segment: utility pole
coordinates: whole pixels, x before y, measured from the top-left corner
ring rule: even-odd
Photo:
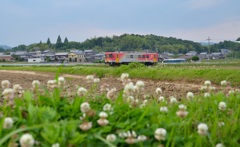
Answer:
[[[205,40],[208,40],[208,51],[210,55],[210,40],[213,40],[209,38],[211,37],[209,37]]]
[[[213,40],[209,38],[211,37],[209,37],[206,39],[208,42],[208,55],[209,53],[208,57],[208,61],[210,58],[210,40]]]

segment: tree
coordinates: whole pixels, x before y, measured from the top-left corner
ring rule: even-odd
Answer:
[[[49,38],[47,40],[47,44],[50,45],[51,45],[51,42]]]
[[[65,37],[64,42],[64,44],[68,44],[68,40],[67,37]]]
[[[199,59],[199,57],[197,56],[193,56],[192,59],[194,61],[198,61]]]
[[[0,52],[4,52],[5,51],[1,46],[0,48]]]
[[[56,46],[55,44],[56,49],[58,49],[62,47],[63,45],[60,35],[59,35],[57,39]]]

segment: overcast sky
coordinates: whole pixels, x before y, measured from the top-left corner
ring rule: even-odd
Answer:
[[[240,35],[240,0],[0,0],[0,45],[16,46],[22,44],[30,45],[31,43],[46,42],[49,36],[52,43],[55,43],[59,34],[63,40],[66,36],[69,41],[77,41],[81,42],[94,37],[120,35],[126,33],[131,33],[144,35],[151,34],[168,37],[173,37],[190,40],[198,42],[205,42],[209,35],[213,42],[217,42],[225,40],[236,40]]]

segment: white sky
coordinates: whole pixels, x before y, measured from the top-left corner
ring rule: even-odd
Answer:
[[[200,42],[205,42],[208,36],[213,39],[213,43],[225,40],[236,40],[240,35],[240,0],[153,0],[78,0],[40,0],[0,0],[0,45],[16,46],[22,44],[30,45],[31,43],[46,42],[49,36],[51,42],[55,43],[59,34],[63,40],[67,36],[69,41],[79,41],[81,42],[93,37],[120,35],[125,33],[146,34],[153,34],[168,37],[173,37]]]

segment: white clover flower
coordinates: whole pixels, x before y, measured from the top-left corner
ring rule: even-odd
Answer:
[[[215,91],[216,89],[216,87],[210,86],[209,88],[210,90]]]
[[[163,128],[159,128],[155,130],[155,136],[154,134],[155,137],[158,141],[163,140],[163,142],[166,138],[167,131],[166,130],[166,129]]]
[[[132,96],[128,96],[127,101],[127,102],[131,102],[134,101],[134,97]]]
[[[58,143],[56,143],[51,146],[52,147],[60,147],[60,144]]]
[[[176,98],[172,96],[170,98],[170,103],[173,104],[178,102]]]
[[[2,94],[4,99],[12,99],[14,96],[14,90],[10,88],[7,88],[3,90]]]
[[[138,141],[146,141],[147,139],[148,138],[144,135],[139,135],[137,138]]]
[[[133,144],[137,142],[138,142],[137,137],[137,135],[135,131],[130,132],[132,131],[128,131],[127,134],[127,139],[125,139],[125,142],[129,144]]]
[[[86,89],[83,87],[79,87],[77,93],[79,96],[82,96],[86,94],[87,93],[87,89]]]
[[[234,94],[236,92],[234,90],[230,90],[229,92],[228,90],[228,94]]]
[[[138,140],[134,137],[127,137],[129,138],[125,139],[125,142],[128,144],[134,144],[138,142]]]
[[[14,122],[12,118],[10,117],[6,117],[4,120],[3,127],[4,129],[8,129],[12,128]]]
[[[226,110],[227,105],[226,104],[225,102],[220,102],[218,106],[219,110],[223,111]]]
[[[135,89],[133,83],[131,82],[127,84],[126,84],[124,88],[124,93],[128,95],[132,93]]]
[[[134,136],[132,137],[137,137],[137,135],[135,131],[133,129],[132,131],[132,135],[131,135],[128,137]],[[130,132],[129,130],[128,132]]]
[[[140,88],[135,85],[134,86],[134,90],[132,91],[137,92],[139,92],[140,89],[138,89]]]
[[[47,87],[53,89],[59,87],[57,85],[57,81],[55,80],[49,80],[47,83]]]
[[[166,99],[162,96],[161,95],[158,99],[159,102],[164,102],[165,100]]]
[[[207,86],[210,86],[211,84],[212,83],[208,80],[203,83]]]
[[[91,110],[90,106],[88,102],[85,102],[81,104],[81,111],[84,113],[89,112],[87,111]]]
[[[215,147],[225,147],[222,143],[218,143],[218,145],[217,143]]]
[[[105,126],[110,122],[105,118],[101,118],[97,120],[97,123],[101,126]]]
[[[110,85],[106,83],[103,83],[100,87],[100,91],[104,92],[105,91],[109,91],[109,87]]]
[[[65,83],[65,78],[63,77],[59,77],[58,80],[58,84],[59,86],[63,86]]]
[[[24,92],[24,91],[20,85],[19,84],[15,84],[14,86],[13,84],[13,88],[14,94],[15,94],[19,97],[23,97],[22,96]]]
[[[106,136],[106,140],[110,142],[115,142],[117,137],[116,136],[115,134],[110,134]]]
[[[227,82],[228,81],[225,80],[221,81],[221,85],[224,86],[228,85],[227,84]]]
[[[99,83],[100,81],[100,79],[98,78],[94,78],[93,82],[95,83]]]
[[[188,108],[183,104],[181,104],[177,107],[181,110],[186,110]]]
[[[40,82],[38,80],[34,80],[32,83],[33,88],[35,89],[35,88],[40,86]]]
[[[184,110],[180,110],[176,112],[176,115],[182,118],[186,117],[188,115],[188,111]]]
[[[86,78],[88,81],[93,81],[94,80],[94,76],[92,75],[87,75]]]
[[[128,134],[125,132],[121,132],[117,135],[121,138],[125,138],[128,137]]]
[[[108,116],[109,115],[105,112],[100,112],[99,115],[99,117],[103,118],[107,118]]]
[[[206,93],[208,92],[204,93],[204,96],[205,98],[210,97],[210,93]]]
[[[10,82],[7,80],[3,80],[1,83],[2,89],[10,88]]]
[[[104,105],[103,108],[104,111],[112,111],[113,109],[111,105],[112,104],[108,104],[108,103]]]
[[[218,125],[220,127],[222,127],[226,124],[223,122],[219,122]]]
[[[79,126],[81,130],[86,131],[87,131],[92,128],[92,122],[84,122]]]
[[[235,92],[240,92],[240,89],[235,89]]]
[[[110,122],[106,119],[108,116],[109,115],[105,112],[100,112],[99,115],[100,119],[96,121],[98,122],[97,123],[101,126],[104,126],[108,124]]]
[[[203,135],[203,136],[207,134],[208,130],[208,126],[204,123],[200,123],[197,128],[198,128],[198,134]]]
[[[60,82],[65,82],[65,78],[63,77],[59,77],[58,80]]]
[[[145,106],[148,102],[148,100],[144,100],[143,103]]]
[[[28,134],[23,134],[20,139],[20,143],[21,147],[32,147],[34,144],[34,139],[31,134],[30,134],[26,133]]]
[[[176,115],[182,118],[186,117],[188,115],[188,111],[186,111],[187,107],[183,104],[181,104],[178,106],[179,110],[179,111],[176,112]]]
[[[110,99],[114,98],[115,96],[116,88],[115,87],[113,88],[107,92],[107,98]]]
[[[124,82],[124,80],[125,80],[129,78],[129,74],[127,73],[122,73],[121,77],[121,81]]]
[[[137,80],[136,85],[138,88],[143,88],[145,84],[144,83],[143,81],[138,81]]]
[[[207,86],[201,86],[200,90],[204,91],[207,90]]]
[[[194,94],[192,92],[188,92],[187,95],[187,99],[190,99],[194,97]]]
[[[162,106],[161,108],[160,106],[160,112],[168,113],[166,112],[168,112],[168,108],[166,106]]]
[[[17,92],[22,90],[22,88],[19,84],[15,84],[14,86],[13,84],[13,88],[14,92]]]
[[[162,94],[162,89],[158,87],[158,89],[157,87],[155,91],[156,93],[158,95]]]

